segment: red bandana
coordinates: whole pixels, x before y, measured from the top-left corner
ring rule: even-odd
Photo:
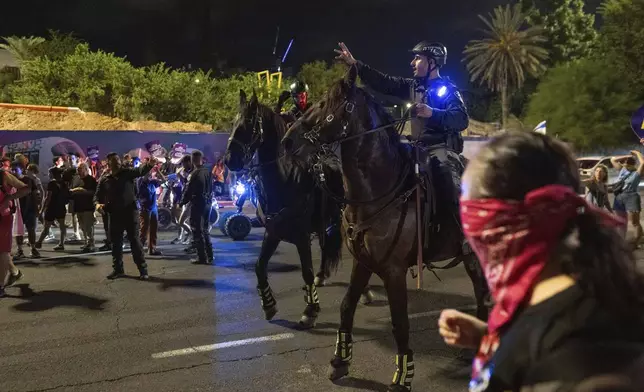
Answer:
[[[552,251],[557,245],[570,220],[580,213],[592,213],[599,214],[607,225],[614,226],[624,225],[623,220],[589,205],[569,187],[557,185],[549,185],[529,192],[523,201],[511,201],[495,199],[478,199],[461,201],[461,215],[464,233],[469,243],[478,257],[485,274],[495,305],[488,319],[488,335],[483,340],[473,366],[473,377],[477,377],[479,373],[495,352],[499,344],[499,329],[510,321],[517,310],[531,294],[535,281],[549,259]]]

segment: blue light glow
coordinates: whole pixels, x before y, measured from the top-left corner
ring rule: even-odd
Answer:
[[[238,183],[236,186],[235,190],[238,195],[240,196],[242,195],[246,192],[246,188],[244,184]]]
[[[442,86],[438,89],[437,94],[438,97],[443,97],[447,92],[447,88],[446,86]]]

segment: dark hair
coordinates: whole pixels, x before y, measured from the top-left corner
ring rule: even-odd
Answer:
[[[28,170],[34,173],[35,174],[39,174],[39,169],[38,165],[32,163],[27,166],[27,170]]]
[[[190,155],[185,155],[181,160],[182,165],[184,163],[191,163],[192,160]]]
[[[113,157],[118,157],[120,158],[118,154],[115,152],[111,152],[107,154],[106,159],[108,160]]]
[[[606,309],[627,317],[644,317],[644,276],[638,272],[632,251],[618,231],[602,225],[598,216],[591,213],[580,213],[569,224],[554,255],[561,264],[563,272],[576,277],[579,285],[589,294],[597,299]],[[472,198],[491,198],[521,200],[532,190],[551,184],[567,186],[575,190],[579,189],[580,179],[573,155],[566,145],[550,137],[532,132],[509,132],[493,139],[482,148],[471,163],[473,172],[470,194]]]
[[[632,156],[625,158],[625,163],[629,165],[635,165],[636,163],[636,161],[634,157]]]
[[[193,160],[198,158],[202,158],[203,157],[203,153],[202,152],[198,150],[194,150],[191,154]]]

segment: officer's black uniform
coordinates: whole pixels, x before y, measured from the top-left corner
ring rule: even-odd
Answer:
[[[466,108],[460,94],[455,85],[448,80],[440,77],[435,79],[421,78],[405,78],[388,76],[358,61],[356,65],[361,79],[368,86],[379,92],[417,103],[425,103],[433,109],[431,118],[412,118],[411,122],[412,132],[412,138],[419,141],[423,145],[432,147],[429,151],[431,159],[437,161],[440,175],[438,187],[447,199],[452,201],[449,205],[451,212],[458,218],[458,194],[460,187],[460,169],[448,159],[447,148],[459,154],[463,152],[463,140],[460,133],[468,127],[469,119]],[[442,44],[430,43],[424,41],[415,46],[412,53],[424,55],[435,60],[437,68],[445,64],[446,58],[446,49]],[[434,70],[430,69],[428,75]]]
[[[142,277],[147,277],[147,266],[139,236],[139,216],[137,206],[137,199],[135,191],[134,179],[145,175],[152,169],[152,165],[146,164],[134,169],[123,167],[115,174],[111,173],[103,177],[98,185],[94,200],[98,204],[105,204],[104,208],[110,218],[109,227],[112,244],[113,272],[109,277],[114,278],[124,273],[122,254],[123,250],[123,232],[126,232],[131,248],[133,259]]]
[[[213,249],[210,238],[209,227],[209,220],[212,201],[212,176],[210,170],[203,166],[201,166],[192,171],[189,176],[187,185],[180,202],[181,206],[191,202],[191,207],[189,221],[193,236],[194,245],[197,251],[198,258],[196,263],[201,264],[212,264],[214,260]]]

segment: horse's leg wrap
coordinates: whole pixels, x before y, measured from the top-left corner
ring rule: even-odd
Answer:
[[[332,381],[338,379],[348,374],[349,365],[352,358],[352,349],[353,345],[352,341],[352,337],[350,333],[338,330],[334,356],[330,363],[331,365],[331,371],[329,377]]]
[[[276,300],[275,299],[271,289],[269,285],[264,286],[266,287],[257,287],[260,298],[263,311],[264,311],[266,320],[271,320],[277,312]]]
[[[311,285],[305,285],[304,289],[305,293],[304,299],[307,305],[304,311],[299,323],[301,327],[307,328],[311,328],[315,326],[315,322],[317,318],[320,311],[320,307],[318,295],[315,284]]]
[[[411,391],[411,385],[414,374],[414,369],[413,354],[410,350],[407,354],[400,355],[396,355],[395,359],[396,369],[389,391],[396,392]]]

